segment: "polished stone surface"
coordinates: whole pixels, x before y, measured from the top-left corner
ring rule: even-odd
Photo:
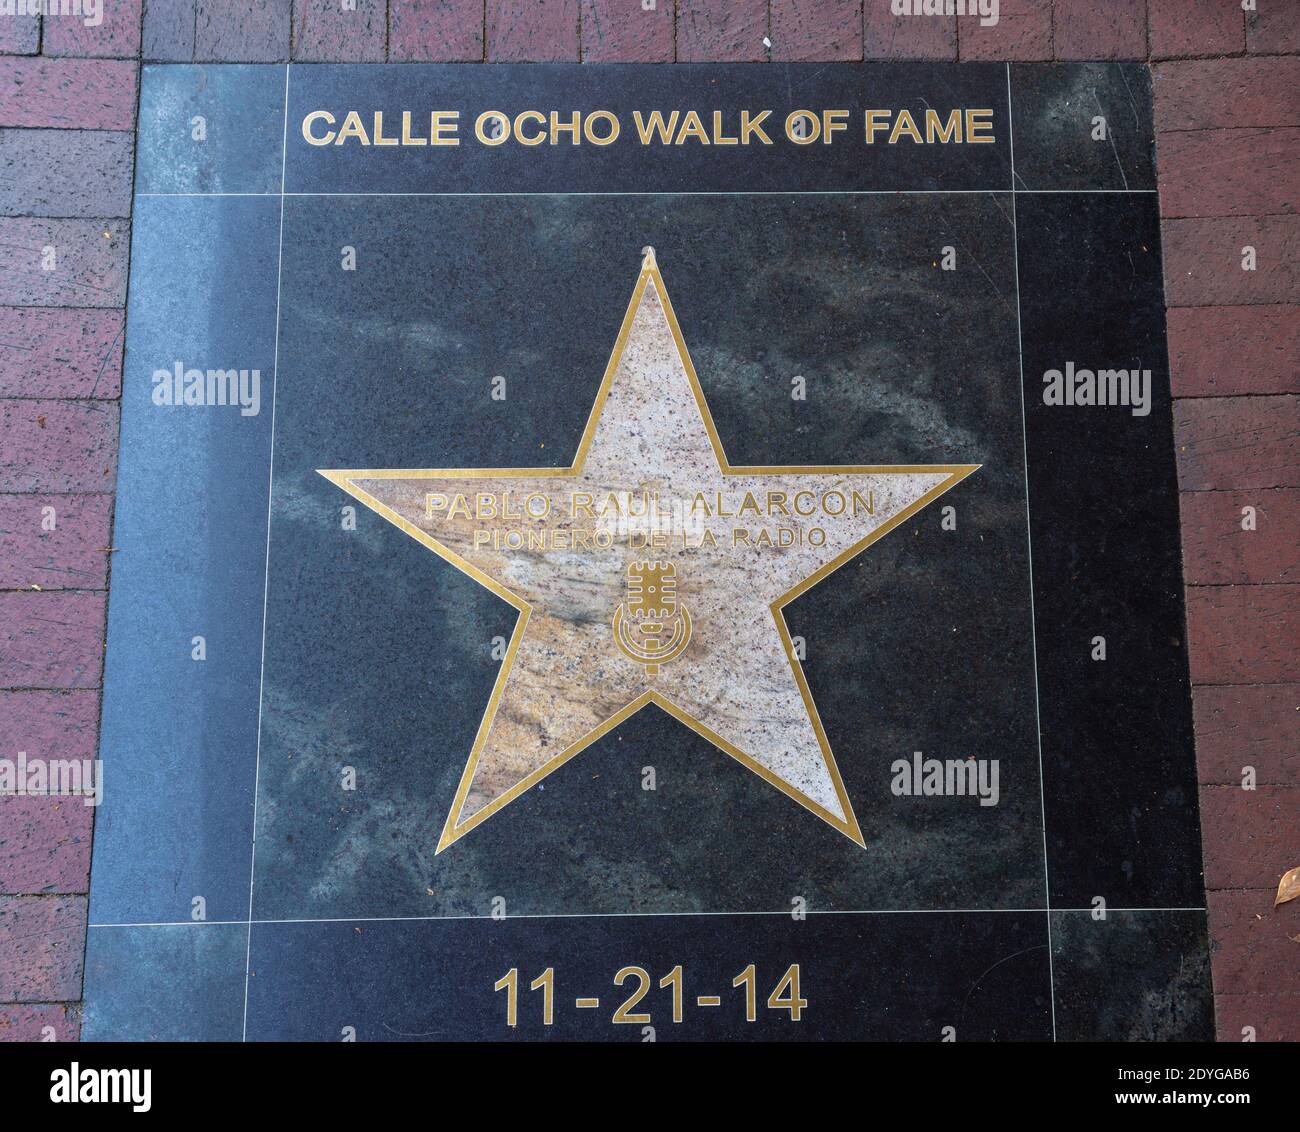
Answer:
[[[1030,907],[1042,903],[1041,809],[1035,741],[1011,235],[1007,201],[965,195],[917,206],[903,197],[865,196],[489,200],[315,198],[288,202],[284,274],[273,521],[261,766],[262,811],[255,904],[264,917],[447,914],[479,910],[487,888],[532,912],[773,908],[797,893],[837,908]],[[499,669],[492,638],[510,638],[515,610],[363,506],[354,532],[339,531],[339,508],[353,502],[316,469],[565,466],[574,458],[647,245],[654,246],[721,441],[732,464],[981,464],[980,472],[952,490],[958,529],[947,531],[933,506],[786,607],[791,633],[808,642],[803,667],[869,846],[866,854],[829,829],[790,824],[789,802],[650,706],[552,776],[510,804],[508,829],[487,821],[451,853],[433,854]],[[1003,797],[993,808],[959,798],[899,799],[889,791],[892,761],[915,752],[1000,759]],[[987,268],[944,273],[928,253],[953,242]],[[753,814],[743,851],[710,848],[733,838],[722,813]],[[499,269],[464,272],[456,248],[482,225],[509,241],[471,235],[474,260]],[[340,750],[369,785],[339,797]],[[613,807],[626,814],[618,838],[591,828],[592,816]],[[359,247],[358,276],[336,270],[338,246]],[[935,331],[961,318],[987,326],[977,338]],[[818,847],[793,857],[785,843],[795,828]],[[384,708],[370,709],[380,690],[358,673],[385,671]],[[793,316],[791,335],[772,343],[772,320]],[[507,376],[507,401],[487,396],[494,374]],[[809,382],[809,400],[791,401],[791,375]],[[658,768],[656,791],[638,788],[644,766]],[[384,398],[351,375],[380,373]],[[726,255],[716,254],[716,229],[729,232]],[[382,814],[420,813],[395,826]],[[336,408],[321,414],[322,385]],[[428,293],[405,281],[432,278]]]
[[[1052,912],[1051,919],[1057,1034],[1062,1040],[1148,1042],[1214,1040],[1214,1006],[1205,988],[1210,978],[1206,912],[1198,911],[1110,912],[1102,919],[1093,912]]]
[[[86,989],[88,1036],[398,1040],[477,1037],[746,1038],[1164,1039],[1208,1037],[1209,1004],[1156,219],[1146,72],[1123,64],[731,67],[303,67],[285,68],[147,67],[142,84],[142,192],[268,196],[141,196],[136,208],[104,718],[107,796],[97,825]],[[722,447],[732,465],[980,466],[783,609],[862,845],[659,707],[649,704],[438,851],[518,610],[318,471],[571,467],[650,245]],[[856,128],[827,145],[641,147],[630,119],[633,108],[741,110],[852,107]],[[304,114],[415,110],[460,109],[461,147],[310,146],[300,133]],[[614,146],[484,146],[471,140],[478,111],[616,110],[627,133]],[[861,108],[989,107],[993,145],[863,144]],[[1044,372],[1064,367],[1150,369],[1150,409],[1044,404]],[[176,364],[261,371],[259,407],[159,405],[155,371]],[[915,754],[999,769],[997,801],[899,792],[897,765]],[[248,129],[238,153],[176,140],[193,114]],[[649,398],[646,459],[684,444],[681,413]],[[571,686],[559,680],[520,717],[543,739],[560,731]],[[641,345],[656,381],[675,372],[655,301]],[[797,1023],[766,999],[793,963],[809,1005]],[[649,1023],[612,1021],[638,983],[626,966],[645,968]],[[543,1027],[532,980],[554,968],[555,1023]],[[744,970],[753,963],[759,1016],[744,1022]],[[518,1026],[494,983],[517,971]],[[686,1008],[673,1023],[671,971],[681,964]],[[400,492],[388,501],[419,531],[420,505]]]
[[[205,196],[137,199],[133,235],[134,281],[130,290],[121,437],[120,486],[114,517],[113,593],[110,599],[100,751],[106,779],[121,783],[121,803],[98,810],[92,875],[96,918],[110,922],[188,920],[193,897],[203,897],[209,920],[245,919],[252,830],[262,618],[262,586],[267,518],[266,466],[271,447],[270,397],[275,362],[278,199]],[[235,365],[260,369],[266,406],[255,417],[230,408],[154,404],[153,372],[183,368]],[[200,637],[205,660],[193,659]]]
[[[1051,64],[1016,64],[1011,66],[1016,184],[1017,190],[1068,190],[1151,191],[1156,189],[1150,70],[1139,62],[1117,61]]]
[[[281,173],[280,149],[284,125],[285,68],[271,65],[145,66],[138,122],[139,140],[135,193],[139,194],[279,193]]]

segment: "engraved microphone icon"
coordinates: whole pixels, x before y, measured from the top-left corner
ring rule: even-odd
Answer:
[[[612,625],[616,646],[630,659],[644,664],[647,676],[657,674],[661,665],[674,659],[684,651],[691,637],[692,624],[689,612],[678,600],[675,564],[655,561],[629,563],[626,574],[626,597],[614,613]]]

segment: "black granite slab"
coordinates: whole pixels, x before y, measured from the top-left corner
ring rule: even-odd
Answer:
[[[719,67],[155,67],[145,68],[102,750],[109,785],[95,834],[85,1036],[387,1040],[505,1038],[671,1038],[998,1040],[1206,1038],[1210,1030],[1203,917],[1146,70],[1129,65],[900,65]],[[510,636],[516,611],[369,510],[355,511],[317,468],[565,466],[571,461],[647,245],[653,246],[723,443],[733,463],[980,463],[981,471],[929,506],[785,610],[866,843],[860,848],[655,707],[644,709],[441,854],[433,852],[498,670],[492,639]],[[854,127],[830,144],[640,146],[632,109],[796,110],[847,107]],[[474,144],[476,114],[537,108],[617,112],[626,134],[612,146]],[[308,145],[302,119],[317,110],[397,121],[403,111],[459,110],[461,146]],[[864,144],[865,108],[989,107],[990,145]],[[259,410],[156,405],[153,372],[176,363],[260,369]],[[913,754],[1000,761],[1000,801],[894,795],[891,764]],[[1151,369],[1151,411],[1044,404],[1044,372],[1063,365]],[[614,1009],[637,985],[625,966],[647,971],[649,1023],[613,1024]],[[797,1023],[765,999],[793,963],[808,1005]],[[555,969],[556,1020],[541,1026],[528,981]],[[761,1018],[747,1023],[735,977],[755,964]],[[519,1025],[508,1027],[498,981],[513,968],[521,981]],[[659,981],[681,964],[689,1006],[680,1024]],[[481,394],[494,374],[511,376],[509,408]],[[791,401],[791,375],[805,375],[814,395]]]

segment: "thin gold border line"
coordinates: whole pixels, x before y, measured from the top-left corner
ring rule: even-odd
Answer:
[[[318,469],[319,473],[520,612],[434,854],[438,854],[651,702],[656,705],[818,817],[865,848],[865,842],[803,669],[796,656],[783,612],[786,605],[834,572],[866,548],[978,469],[981,465],[779,465],[733,466],[728,461],[659,269],[648,255],[635,286],[572,463],[562,468],[402,469]],[[511,478],[570,478],[581,473],[646,287],[653,283],[722,476],[850,474],[944,474],[946,478],[771,603],[770,610],[844,816],[840,818],[759,763],[656,690],[645,691],[464,821],[458,822],[532,611],[527,602],[353,482],[358,479]]]

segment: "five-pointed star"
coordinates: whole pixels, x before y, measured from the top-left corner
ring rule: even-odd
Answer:
[[[320,473],[515,607],[520,614],[438,844],[440,852],[648,703],[655,703],[854,841],[865,845],[781,611],[785,605],[975,470],[978,465],[735,467],[725,455],[652,252],[649,248],[573,464],[568,468],[424,470],[324,470]],[[660,665],[645,665],[616,646],[611,618],[629,598],[628,566],[646,560],[671,561],[677,576],[676,604],[691,617],[691,636],[682,654]],[[658,549],[628,544],[650,531],[670,529],[671,543]],[[793,546],[758,544],[757,530],[788,529]],[[531,494],[540,515],[517,510]],[[499,516],[508,491],[513,517]],[[623,505],[597,510],[611,495]]]

